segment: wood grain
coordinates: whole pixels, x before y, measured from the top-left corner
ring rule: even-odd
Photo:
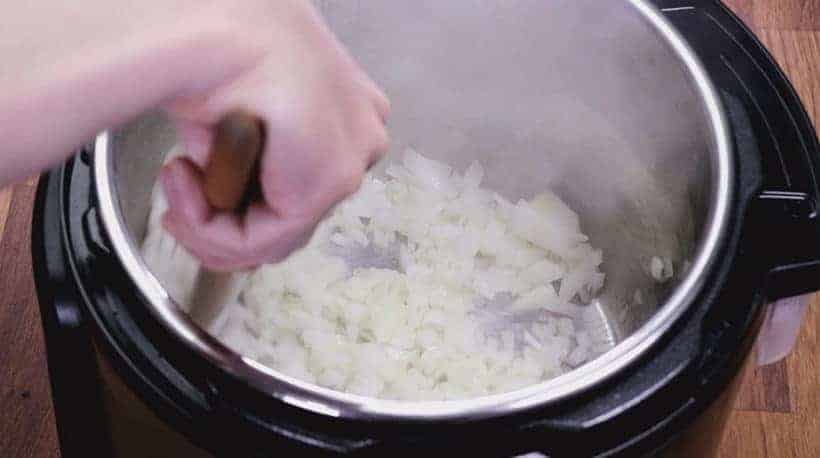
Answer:
[[[757,34],[776,58],[786,73],[790,75],[793,83],[815,125],[820,117],[820,78],[817,73],[817,67],[820,62],[820,33],[809,31],[776,30],[760,28]],[[739,396],[737,408],[743,410],[757,410],[775,412],[791,412],[791,396],[789,388],[789,359],[776,364],[756,369],[750,375],[754,381],[745,385]]]
[[[723,2],[730,6],[735,13],[751,26],[757,29],[798,30],[816,31],[820,29],[820,0],[726,0]]]
[[[723,2],[730,7],[733,12],[750,25],[754,24],[754,11],[757,0],[729,0]]]
[[[735,408],[741,410],[787,413],[792,411],[787,361],[780,362],[761,367],[749,369],[746,375],[751,381],[743,385],[736,401]]]
[[[46,457],[59,456],[38,304],[34,292],[29,245],[29,235],[31,224],[31,211],[36,185],[30,181],[3,192],[10,195],[8,210],[3,216],[4,228],[0,242],[0,325],[0,429],[0,457]]]
[[[749,367],[721,446],[720,457],[820,457],[820,375],[818,333],[820,327],[819,296],[814,296],[793,354],[780,363],[760,368]],[[820,121],[820,0],[729,0],[728,4],[752,27],[790,78],[815,125]]]
[[[783,30],[802,30],[815,31],[820,30],[820,0],[756,0],[752,2],[751,19],[755,27]]]
[[[0,190],[0,234],[2,234],[4,230],[8,215],[8,212],[11,201],[13,190],[12,186],[7,188]]]
[[[41,325],[31,275],[29,248],[30,220],[35,181],[30,180],[16,187],[0,190],[0,346],[0,427],[0,457],[57,457],[59,453],[50,396]],[[763,368],[747,368],[743,384],[720,448],[720,457],[820,457],[820,347],[817,342],[820,325],[820,296],[814,296],[794,353],[782,362]],[[820,117],[820,0],[726,0],[727,4],[755,30],[790,77],[816,124]]]

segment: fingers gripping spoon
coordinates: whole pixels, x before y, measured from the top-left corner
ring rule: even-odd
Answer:
[[[259,158],[264,145],[264,130],[262,120],[245,111],[238,110],[227,114],[216,124],[213,143],[204,174],[204,193],[209,204],[218,211],[241,212],[253,196]],[[218,272],[202,267],[198,272],[191,300],[190,315],[195,322],[207,330],[220,313],[224,305],[236,301],[248,275],[246,272]]]

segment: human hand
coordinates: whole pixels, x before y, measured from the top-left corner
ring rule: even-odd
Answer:
[[[236,77],[215,88],[188,94],[177,98],[167,105],[167,111],[177,126],[186,157],[174,160],[164,167],[160,177],[170,206],[163,220],[165,228],[187,249],[212,270],[238,270],[281,260],[308,240],[314,227],[335,204],[357,190],[365,171],[387,151],[388,141],[385,125],[390,105],[382,92],[357,64],[333,35],[310,3],[304,0],[286,0],[279,2],[258,2],[259,9],[243,11],[271,35],[260,39],[264,50],[259,59]],[[259,179],[261,198],[242,215],[218,211],[209,205],[203,191],[203,172],[211,142],[211,128],[225,112],[240,108],[252,112],[265,122],[266,140],[260,163]]]

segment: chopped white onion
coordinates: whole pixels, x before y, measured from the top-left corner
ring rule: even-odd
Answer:
[[[253,274],[240,300],[213,332],[230,347],[288,375],[334,389],[373,397],[408,400],[462,399],[517,389],[558,375],[592,358],[588,336],[577,331],[571,318],[581,309],[576,300],[589,301],[603,285],[602,254],[589,245],[577,215],[554,194],[546,193],[513,204],[501,196],[480,187],[486,171],[476,161],[461,175],[450,167],[408,149],[401,164],[390,164],[385,181],[368,176],[357,194],[338,206],[332,215],[322,223],[307,246],[280,264],[261,267]],[[499,317],[533,316],[539,317],[514,326],[499,321]],[[158,219],[151,230],[160,232]]]

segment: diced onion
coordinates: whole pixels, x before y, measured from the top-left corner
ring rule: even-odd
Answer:
[[[407,400],[461,399],[513,390],[551,378],[585,362],[591,357],[589,339],[575,328],[571,316],[603,286],[602,254],[590,246],[576,214],[555,195],[547,192],[515,204],[481,187],[485,172],[480,163],[473,163],[462,175],[448,166],[409,150],[401,163],[390,164],[385,181],[368,176],[357,194],[338,206],[332,215],[322,223],[307,246],[281,263],[256,270],[237,304],[229,305],[214,334],[228,346],[288,375],[334,389],[372,397]],[[481,316],[538,315],[529,325],[492,330]],[[350,262],[365,252],[393,259],[394,270],[375,260],[371,266]],[[652,274],[663,274],[664,268],[653,260]],[[162,232],[157,221],[151,221],[150,233]]]

